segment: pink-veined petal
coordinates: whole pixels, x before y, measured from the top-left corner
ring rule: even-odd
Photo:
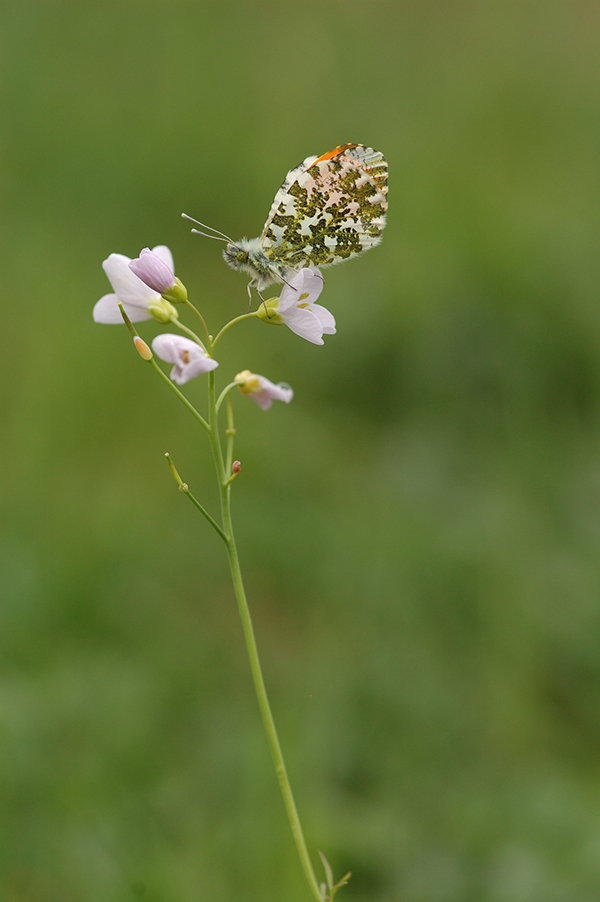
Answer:
[[[102,265],[114,291],[118,296],[121,303],[133,306],[147,308],[151,302],[160,298],[159,294],[148,287],[129,269],[130,258],[120,254],[111,254]]]
[[[155,291],[161,294],[173,287],[175,281],[175,277],[172,269],[155,253],[148,248],[144,248],[140,253],[139,257],[130,261],[129,268],[143,283]]]
[[[318,317],[307,308],[298,308],[296,307],[287,312],[283,317],[285,323],[291,331],[311,342],[320,345],[324,344],[322,337],[323,332],[323,328]]]
[[[172,254],[170,250],[167,246],[163,245],[158,245],[151,249],[170,269],[174,274],[175,270],[174,263]]]

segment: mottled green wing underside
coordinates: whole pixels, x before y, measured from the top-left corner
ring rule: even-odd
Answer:
[[[289,173],[276,195],[260,240],[261,246],[268,258],[278,269],[287,267],[298,269],[308,266],[323,267],[343,261],[380,243],[387,207],[387,164],[382,154],[363,145],[350,144],[339,147],[322,157],[309,157]]]

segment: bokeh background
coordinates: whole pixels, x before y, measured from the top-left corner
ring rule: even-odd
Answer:
[[[170,244],[181,276],[214,330],[246,308],[246,279],[224,267],[218,243],[192,236],[178,216],[183,210],[236,237],[258,235],[282,176],[307,155],[353,140],[384,151],[390,166],[390,219],[382,245],[361,259],[328,271],[323,302],[337,317],[339,332],[320,348],[253,320],[231,332],[219,352],[221,386],[246,367],[295,387],[294,402],[264,413],[240,396],[234,399],[242,474],[234,486],[238,539],[268,684],[310,850],[324,849],[337,875],[353,870],[346,902],[595,902],[600,896],[600,139],[600,8],[592,2],[270,2],[7,0],[0,11],[0,153],[2,317],[0,596],[0,897],[8,902],[246,902],[307,899],[255,704],[223,549],[214,534],[176,489],[162,456],[168,449],[195,494],[216,510],[212,465],[203,433],[134,352],[125,328],[94,325],[91,305],[109,289],[100,262],[113,250],[135,256],[144,245]],[[199,379],[188,394],[202,406],[205,386]],[[141,327],[148,340],[160,329],[151,323]]]

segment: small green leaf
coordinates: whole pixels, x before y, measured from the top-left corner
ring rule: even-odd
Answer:
[[[340,879],[337,884],[333,887],[331,888],[335,891],[338,890],[340,887],[347,884],[349,879],[351,876],[352,872],[348,872],[345,876]]]

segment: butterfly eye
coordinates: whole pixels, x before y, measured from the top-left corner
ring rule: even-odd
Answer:
[[[247,262],[248,258],[248,254],[245,252],[240,250],[236,253],[235,258],[238,262],[243,263]]]

